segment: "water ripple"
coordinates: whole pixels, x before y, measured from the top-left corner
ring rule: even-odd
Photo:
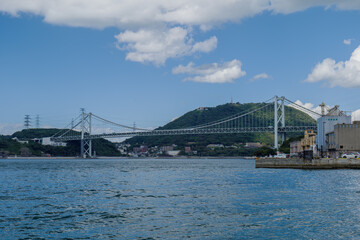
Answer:
[[[313,171],[282,169],[255,169],[253,160],[229,159],[162,159],[144,160],[0,160],[0,239],[182,239],[186,238],[197,239],[337,239],[357,239],[360,234],[360,210],[357,206],[360,199],[360,172],[355,170]]]

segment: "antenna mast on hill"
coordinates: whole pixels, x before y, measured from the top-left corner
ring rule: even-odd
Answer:
[[[40,128],[40,118],[39,114],[36,115],[35,124],[36,128]]]
[[[31,125],[31,120],[30,115],[25,115],[24,122],[24,126],[26,129],[30,129],[29,128]]]

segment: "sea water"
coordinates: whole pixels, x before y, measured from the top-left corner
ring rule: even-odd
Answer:
[[[234,159],[109,159],[81,160],[77,159],[51,160],[20,160],[6,159],[0,161],[0,239],[185,239],[306,239],[360,239],[360,170],[308,170],[286,169],[255,169],[254,160]]]

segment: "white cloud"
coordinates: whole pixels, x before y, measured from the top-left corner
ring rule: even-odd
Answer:
[[[213,37],[202,42],[193,43],[193,39],[189,38],[189,29],[178,27],[173,28],[160,30],[156,29],[149,30],[143,29],[136,32],[130,31],[126,31],[116,36],[119,44],[119,48],[129,50],[128,54],[126,55],[126,59],[129,60],[143,63],[147,62],[151,62],[157,65],[163,65],[168,58],[182,57],[182,56],[197,52],[209,52],[216,48],[217,42],[217,38]]]
[[[352,55],[349,60],[336,62],[336,61],[330,58],[325,58],[322,62],[317,64],[311,73],[310,73],[305,81],[310,82],[316,82],[323,81],[331,87],[339,86],[342,87],[351,88],[356,87],[360,87],[360,46],[353,51]]]
[[[353,111],[351,115],[352,117],[352,121],[360,121],[360,109]]]
[[[252,78],[249,80],[252,82],[259,79],[268,79],[271,77],[269,75],[265,73],[261,73],[261,74],[256,75]]]
[[[198,42],[194,44],[191,51],[192,53],[199,52],[210,52],[214,50],[217,46],[217,42],[218,42],[217,38],[214,36],[202,42]]]
[[[193,0],[112,0],[30,0],[1,0],[0,5],[0,11],[6,12],[15,16],[23,12],[44,16],[44,21],[49,23],[70,26],[100,28],[110,27],[129,28],[142,28],[145,26],[163,24],[197,25],[206,28],[213,25],[230,21],[238,21],[255,15],[265,11],[271,11],[277,13],[290,13],[303,10],[312,7],[320,6],[327,8],[334,6],[339,9],[348,10],[360,9],[360,2],[357,0],[254,0],[231,0],[215,1]]]
[[[321,108],[318,104],[315,108],[313,103],[303,103],[299,100],[298,99],[295,103],[310,110],[319,114],[321,114]],[[360,109],[356,110],[351,113],[352,118],[352,121],[360,121]],[[326,105],[325,108],[324,114],[327,114],[329,110],[333,108],[335,106],[330,106]],[[295,108],[300,110],[301,109],[297,106],[293,104],[289,104],[288,106]],[[314,114],[310,116],[314,118],[315,119],[316,119],[320,116]]]
[[[351,44],[353,40],[354,39],[346,39],[342,42],[347,45],[351,45]]]
[[[211,1],[197,0],[175,0],[171,1],[165,0],[67,0],[57,0],[53,1],[45,0],[2,0],[0,3],[0,10],[14,15],[18,15],[22,12],[44,16],[44,21],[49,23],[62,25],[99,28],[111,27],[128,28],[140,28],[162,24],[175,25],[175,24],[186,25],[212,25],[229,21],[236,21],[259,13],[269,8],[269,4],[267,0],[236,0]]]
[[[193,43],[190,36],[192,32],[191,27],[196,26],[205,31],[217,25],[228,22],[238,22],[245,18],[249,18],[266,11],[270,12],[287,14],[316,6],[327,8],[334,6],[338,9],[360,9],[360,0],[354,0],[235,0],[209,1],[203,0],[94,0],[0,0],[0,11],[15,16],[19,16],[23,13],[38,15],[43,17],[46,23],[76,27],[86,27],[100,29],[108,27],[115,27],[123,32],[116,36],[125,47],[120,48],[130,52],[126,55],[128,60],[142,62],[152,62],[156,64],[163,64],[167,58],[172,58],[196,52],[208,52],[216,48],[217,41],[215,37],[199,43]],[[151,37],[162,31],[159,36],[146,41],[142,38],[147,34]],[[184,50],[176,47],[175,42],[186,48]],[[160,38],[169,37],[170,43]],[[165,54],[160,54],[159,49],[165,49]],[[178,32],[174,33],[177,28]]]
[[[220,64],[216,63],[202,65],[200,66],[196,66],[191,61],[187,66],[180,65],[172,70],[173,74],[183,74],[196,75],[193,77],[189,77],[184,79],[184,81],[190,81],[208,83],[230,83],[234,81],[234,80],[243,76],[247,73],[241,69],[241,62],[235,59],[234,60]]]
[[[299,100],[295,101],[295,104],[289,104],[288,106],[292,107],[301,111],[302,109],[300,108],[303,107],[312,111],[316,113],[321,114],[321,107],[319,106],[314,107],[314,104],[310,103],[302,103],[302,101]],[[316,114],[309,114],[312,118],[317,119],[319,116]],[[325,115],[327,112],[325,108],[325,110]],[[295,105],[296,103],[297,105]],[[297,106],[298,104],[299,106]],[[299,107],[300,105],[301,107]]]
[[[313,103],[303,103],[299,100],[298,99],[295,103],[301,106],[311,110],[317,113],[321,114],[321,108],[318,104],[315,108]]]
[[[272,10],[276,13],[282,13],[287,14],[299,11],[302,11],[309,8],[314,7],[323,7],[326,9],[330,9],[328,8],[334,7],[341,10],[359,10],[360,8],[360,2],[357,0],[270,0],[270,5],[271,5],[270,9]]]

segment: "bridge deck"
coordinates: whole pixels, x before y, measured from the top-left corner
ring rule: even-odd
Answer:
[[[179,129],[159,130],[139,131],[125,132],[119,133],[99,134],[85,135],[84,139],[112,138],[124,137],[145,136],[160,136],[183,135],[189,135],[212,134],[224,134],[245,133],[268,132],[274,132],[273,125],[268,127],[259,127],[237,128],[223,128],[205,129],[207,128],[199,129]],[[317,130],[316,126],[288,126],[286,127],[279,127],[278,130],[279,133],[284,132],[302,132],[306,130]],[[53,137],[52,140],[55,141],[64,141],[81,140],[81,134],[75,136],[71,136]]]

